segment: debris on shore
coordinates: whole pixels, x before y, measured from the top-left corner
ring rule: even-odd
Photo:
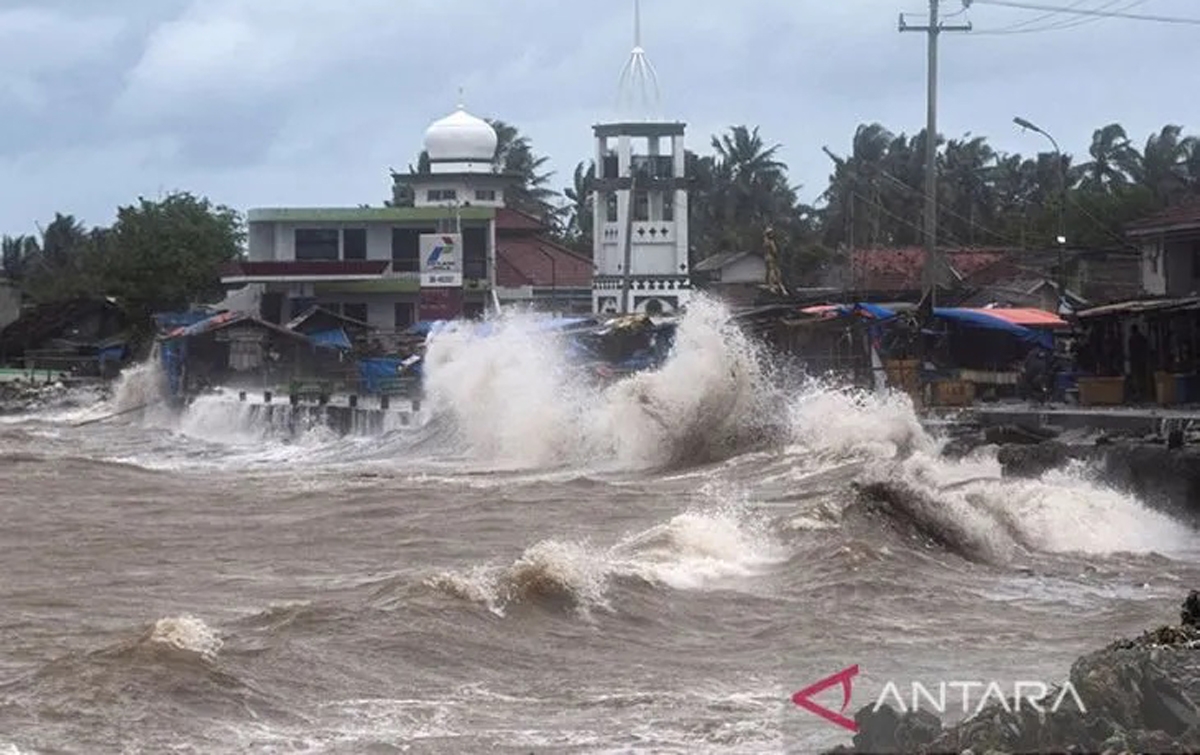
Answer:
[[[988,705],[970,718],[946,729],[935,714],[918,710],[900,714],[889,706],[864,706],[854,715],[858,728],[851,747],[842,746],[829,751],[826,755],[860,753],[912,753],[920,755],[963,753],[998,755],[1033,752],[1104,753],[1111,755],[1145,752],[1168,753],[1200,752],[1200,591],[1191,591],[1182,607],[1180,624],[1151,630],[1134,639],[1121,640],[1076,660],[1068,678],[1086,707],[1085,714],[1068,705],[1056,711],[1047,706],[1018,705],[1016,700]],[[1061,690],[1051,689],[1043,701],[1056,698]]]
[[[26,414],[53,408],[64,408],[94,403],[97,399],[95,392],[81,391],[78,386],[74,386],[62,381],[12,380],[0,382],[0,415]]]

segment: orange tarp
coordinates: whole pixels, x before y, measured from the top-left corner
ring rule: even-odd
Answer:
[[[989,315],[1013,324],[1028,327],[1065,327],[1069,324],[1054,313],[1034,308],[980,308],[964,310]]]

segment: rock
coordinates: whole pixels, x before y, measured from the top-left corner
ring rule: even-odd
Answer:
[[[1062,466],[1074,456],[1070,447],[1054,441],[1047,441],[1033,445],[1010,445],[1002,447],[997,454],[997,459],[1002,466],[1002,474],[1007,477],[1039,477],[1049,471]]]
[[[1052,689],[1040,702],[1041,711],[1023,702],[992,703],[970,718],[944,731],[938,718],[927,712],[901,715],[889,707],[864,707],[854,715],[860,729],[853,739],[853,752],[904,753],[945,753],[1088,752],[1118,754],[1131,752],[1200,753],[1200,591],[1191,591],[1182,605],[1181,626],[1166,626],[1145,632],[1137,638],[1121,640],[1078,659],[1071,667],[1070,682],[1086,710],[1080,710],[1065,687]]]
[[[1181,625],[1185,627],[1190,627],[1200,629],[1200,591],[1193,590],[1189,594],[1182,607],[1181,616]]]
[[[913,752],[935,741],[942,732],[942,723],[937,716],[927,711],[918,709],[902,716],[895,731],[895,739],[898,752]]]
[[[874,706],[865,706],[855,713],[855,721],[859,729],[853,738],[853,746],[857,752],[896,753],[896,731],[900,722],[900,715],[889,705],[885,704],[875,711]]]

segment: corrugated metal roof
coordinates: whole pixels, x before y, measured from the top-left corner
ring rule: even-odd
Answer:
[[[1191,228],[1200,229],[1200,200],[1190,200],[1175,206],[1167,208],[1151,216],[1126,224],[1126,232],[1131,235],[1146,235],[1169,230],[1185,230]]]
[[[1075,312],[1078,318],[1089,318],[1107,315],[1132,314],[1161,311],[1173,309],[1183,309],[1200,305],[1200,298],[1196,297],[1186,298],[1154,299],[1133,300],[1105,305]]]

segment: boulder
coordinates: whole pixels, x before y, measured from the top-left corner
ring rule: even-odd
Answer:
[[[1068,693],[1057,710],[1051,710],[1063,689],[1052,689],[1040,703],[1042,710],[1014,701],[989,704],[972,717],[946,730],[936,716],[926,712],[900,714],[885,705],[877,711],[867,705],[854,716],[859,728],[851,749],[838,748],[838,752],[914,753],[920,755],[939,753],[1093,752],[1117,754],[1131,752],[1200,753],[1200,591],[1191,591],[1182,605],[1181,624],[1148,631],[1137,638],[1122,640],[1078,659],[1071,668],[1070,681],[1086,710],[1080,711]]]

